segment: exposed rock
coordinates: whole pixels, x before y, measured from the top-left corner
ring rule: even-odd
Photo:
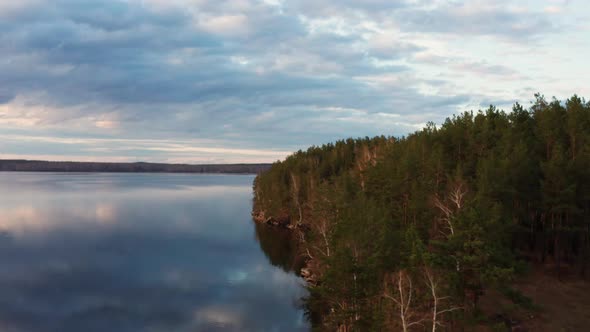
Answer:
[[[256,222],[265,224],[273,226],[287,228],[292,229],[289,216],[276,217],[272,216],[266,216],[266,213],[263,211],[257,211],[252,213],[253,220]]]
[[[309,284],[307,285],[313,286],[317,284],[317,281],[314,276],[312,272],[309,268],[302,268],[300,272],[301,277]]]
[[[265,211],[255,211],[251,213],[254,221],[261,223],[266,223]]]
[[[309,226],[303,223],[291,223],[291,219],[287,214],[279,218],[267,215],[265,211],[252,211],[252,217],[255,222],[274,227],[278,227],[287,229],[292,232],[304,233],[309,231]],[[309,286],[314,287],[318,282],[316,277],[314,274],[314,268],[313,259],[300,253],[300,257],[306,261],[306,266],[299,271],[299,275],[304,279]],[[306,245],[304,237],[299,238],[301,245]]]

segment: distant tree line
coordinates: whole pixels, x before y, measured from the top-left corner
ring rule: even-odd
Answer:
[[[202,165],[180,164],[150,163],[141,162],[131,163],[84,162],[43,161],[21,160],[0,160],[0,171],[22,171],[51,172],[155,172],[178,173],[227,173],[250,174],[257,174],[269,168],[271,164],[208,164]]]
[[[315,326],[320,330],[357,331],[389,330],[393,331],[454,330],[467,326],[477,317],[479,298],[491,289],[498,290],[512,300],[521,298],[511,287],[511,281],[531,263],[551,266],[557,275],[566,271],[586,277],[590,260],[590,103],[575,95],[566,101],[548,100],[538,93],[529,109],[517,103],[508,114],[491,105],[486,111],[466,112],[448,119],[439,127],[430,122],[425,128],[406,137],[381,137],[344,140],[298,152],[275,164],[255,179],[254,217],[259,221],[287,225],[301,241],[301,253],[307,260],[306,275],[311,286],[306,304]]]

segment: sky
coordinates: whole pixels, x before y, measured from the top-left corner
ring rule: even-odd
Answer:
[[[401,136],[418,130],[429,121],[440,123],[457,112],[484,109],[492,103],[508,112],[515,101],[528,106],[536,92],[563,100],[575,94],[590,98],[590,3],[585,0],[472,1],[448,0],[117,0],[0,0],[0,158],[95,161],[140,161],[186,163],[274,162],[297,150],[345,138],[381,135]]]

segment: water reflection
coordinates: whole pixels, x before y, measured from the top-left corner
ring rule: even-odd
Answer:
[[[290,231],[257,223],[255,224],[256,232],[256,236],[262,250],[272,265],[282,268],[286,272],[290,272],[298,274],[304,263],[301,256],[297,254],[298,250],[297,242]]]
[[[307,330],[307,326],[294,302],[304,294],[299,280],[293,273],[287,273],[286,260],[275,255],[279,250],[270,250],[273,263],[282,262],[284,271],[270,265],[253,237],[253,224],[250,219],[252,176],[132,174],[78,174],[0,173],[0,307],[0,331],[286,331]],[[271,233],[261,237],[258,230],[262,248],[273,242]]]

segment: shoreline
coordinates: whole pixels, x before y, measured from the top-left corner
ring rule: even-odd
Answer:
[[[44,172],[93,173],[204,173],[213,174],[217,173],[222,174],[259,174],[269,169],[272,165],[268,163],[244,163],[222,164],[174,164],[160,163],[138,162],[123,163],[111,162],[93,162],[59,161],[19,160],[14,160],[0,159],[0,172]]]
[[[296,237],[295,231],[305,232],[306,228],[305,224],[293,225],[290,222],[291,218],[287,215],[279,218],[272,216],[267,217],[265,211],[252,211],[252,218],[254,222],[266,227],[288,231],[292,237]],[[301,268],[295,271],[297,275],[303,279],[308,287],[313,287],[317,285],[317,280],[312,268],[314,259],[308,255],[306,255],[299,250],[295,253],[296,259],[301,259],[303,262]],[[304,235],[296,238],[298,245],[304,247],[307,243],[304,239]]]

